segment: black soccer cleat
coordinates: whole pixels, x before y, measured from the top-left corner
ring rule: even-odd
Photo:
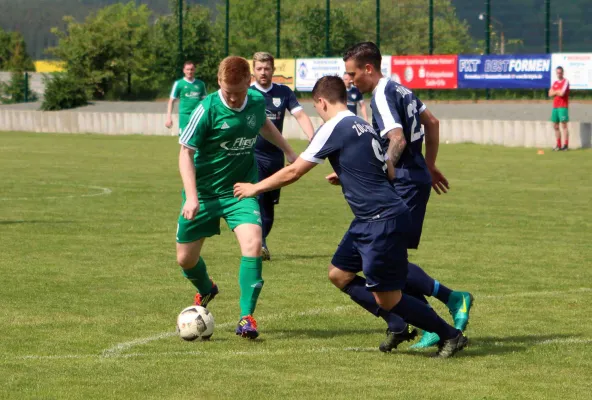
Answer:
[[[386,337],[384,341],[379,345],[379,350],[382,352],[389,352],[394,349],[396,349],[398,345],[406,341],[410,341],[416,338],[419,332],[415,328],[408,324],[406,329],[404,331],[397,333],[390,331],[387,327],[386,333]]]
[[[464,349],[468,342],[468,338],[464,336],[462,332],[458,332],[460,333],[454,338],[446,340],[441,340],[438,345],[438,350],[434,357],[443,358],[447,358],[451,357],[458,352]]]
[[[568,145],[565,145],[559,150],[563,151],[567,151],[569,150]]]

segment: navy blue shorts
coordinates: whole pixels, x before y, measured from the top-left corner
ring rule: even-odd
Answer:
[[[410,210],[412,225],[408,245],[408,249],[417,249],[419,245],[421,237],[423,224],[429,198],[431,191],[431,184],[394,183],[395,188],[397,192],[403,199]]]
[[[354,220],[339,245],[332,259],[332,264],[341,270],[354,273],[364,272],[367,282],[366,286],[369,291],[382,292],[400,290],[405,287],[408,261],[407,244],[410,225],[410,214],[406,213],[394,218],[370,222]]]
[[[280,170],[284,167],[284,159],[283,154],[279,157],[271,158],[261,157],[256,154],[256,158],[258,170],[259,182],[271,176]],[[270,201],[274,204],[279,204],[280,196],[280,188],[272,191],[266,192],[259,195],[259,201]]]

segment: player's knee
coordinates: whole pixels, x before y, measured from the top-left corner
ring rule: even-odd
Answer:
[[[244,256],[251,257],[257,257],[261,255],[262,241],[261,235],[255,235],[246,239],[241,245],[242,251]]]
[[[329,265],[328,276],[329,280],[331,281],[333,285],[340,289],[342,289],[350,283],[355,275],[341,270],[332,265]]]
[[[184,269],[190,269],[196,266],[197,263],[199,259],[199,254],[195,255],[188,252],[186,252],[180,251],[182,252],[177,252],[177,262],[180,267]]]
[[[401,301],[402,295],[402,291],[396,290],[397,291],[381,292],[373,292],[374,296],[377,303],[381,308],[386,310],[390,310],[394,307]]]

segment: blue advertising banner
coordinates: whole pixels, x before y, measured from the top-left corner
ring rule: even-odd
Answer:
[[[541,89],[548,88],[551,77],[551,55],[545,54],[515,55],[477,55],[473,56],[459,55],[458,60],[458,88],[489,89]]]

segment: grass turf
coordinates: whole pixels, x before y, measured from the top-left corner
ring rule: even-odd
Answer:
[[[173,333],[176,314],[192,302],[193,290],[175,265],[174,236],[180,201],[180,180],[175,163],[178,149],[175,138],[159,137],[0,133],[0,222],[2,287],[0,291],[1,398],[134,398],[151,399],[285,398],[534,399],[580,399],[589,397],[592,375],[590,301],[592,297],[591,151],[537,154],[536,150],[468,145],[442,145],[439,164],[451,181],[451,193],[431,198],[420,249],[409,257],[450,288],[470,290],[477,298],[468,331],[471,346],[450,361],[428,358],[433,351],[412,352],[405,345],[388,356],[376,350],[383,337],[384,324],[355,305],[326,280],[326,267],[352,216],[338,188],[326,184],[323,178],[330,170],[328,164],[317,168],[299,182],[283,190],[269,244],[274,261],[264,264],[265,284],[257,311],[262,339],[248,342],[233,335],[238,316],[238,245],[223,222],[222,235],[205,241],[203,256],[222,292],[211,305],[218,326],[211,342],[183,342]],[[432,300],[433,306],[450,320],[442,304]]]

